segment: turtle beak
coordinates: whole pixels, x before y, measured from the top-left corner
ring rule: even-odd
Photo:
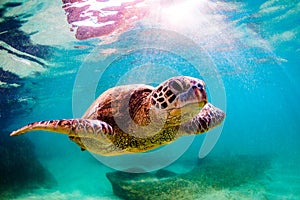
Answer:
[[[200,107],[202,107],[208,102],[207,97],[206,91],[202,88],[201,88],[194,86],[192,88],[194,92],[194,94],[198,102]]]
[[[195,86],[193,86],[190,88],[185,92],[179,95],[177,100],[176,105],[181,108],[182,107],[189,104],[196,104],[196,102],[201,109],[208,101],[207,98],[207,96],[206,92],[204,88],[200,88]]]

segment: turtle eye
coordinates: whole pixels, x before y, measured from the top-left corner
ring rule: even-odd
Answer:
[[[175,81],[171,81],[169,84],[169,87],[174,90],[178,92],[182,92],[184,90],[183,86],[181,82],[177,80],[173,80]]]

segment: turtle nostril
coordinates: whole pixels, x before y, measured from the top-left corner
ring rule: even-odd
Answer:
[[[203,90],[203,86],[199,83],[198,82],[197,86],[201,92]]]
[[[196,89],[197,88],[201,91],[203,91],[203,86],[202,85],[198,83],[197,85],[193,85],[192,88],[192,89]]]

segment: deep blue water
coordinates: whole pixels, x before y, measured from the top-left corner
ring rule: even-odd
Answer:
[[[208,193],[204,198],[283,199],[300,199],[300,156],[300,117],[299,108],[300,89],[299,51],[300,41],[300,5],[298,1],[204,1],[201,7],[192,9],[193,22],[184,23],[178,20],[177,26],[164,20],[141,22],[134,28],[122,34],[115,42],[100,45],[100,39],[78,41],[69,31],[68,26],[51,30],[42,24],[56,25],[54,21],[40,15],[44,12],[46,17],[57,11],[60,15],[52,16],[57,18],[57,26],[61,26],[65,18],[60,2],[47,1],[40,4],[25,2],[18,4],[1,2],[0,41],[0,111],[1,138],[0,143],[2,173],[0,177],[0,199],[27,198],[38,199],[42,198],[65,199],[117,199],[105,174],[116,170],[100,162],[87,152],[83,152],[63,135],[38,132],[15,138],[8,138],[10,132],[30,122],[51,119],[80,117],[97,96],[107,89],[121,84],[143,83],[155,86],[167,78],[178,75],[192,76],[204,79],[207,83],[210,101],[226,111],[226,118],[222,126],[215,134],[220,134],[219,139],[212,150],[203,161],[208,158],[234,158],[241,155],[251,158],[249,163],[235,166],[247,169],[251,163],[255,164],[258,159],[265,158],[271,162],[262,173],[263,178],[252,180],[251,184],[217,191],[213,194]],[[206,135],[196,136],[191,145],[176,162],[167,169],[180,174],[187,173],[197,166],[199,149]],[[34,178],[26,178],[26,173],[33,176],[32,172],[24,169],[45,169],[51,178],[44,178],[48,184]],[[104,54],[107,49],[114,49],[112,54]],[[86,46],[86,48],[77,48],[73,46]],[[182,138],[183,143],[190,139]],[[173,1],[174,6],[180,3]],[[40,183],[40,187],[33,183]]]

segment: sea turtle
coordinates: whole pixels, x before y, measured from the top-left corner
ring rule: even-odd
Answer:
[[[205,82],[196,78],[185,76],[177,76],[166,80],[155,88],[151,86],[140,84],[126,85],[114,87],[109,89],[99,96],[82,117],[77,119],[68,119],[44,121],[31,123],[9,134],[12,136],[20,135],[30,131],[41,130],[67,134],[69,138],[80,146],[82,150],[86,150],[100,155],[109,156],[141,152],[145,152],[169,143],[183,136],[203,133],[219,125],[225,117],[225,113],[221,110],[208,103]]]

